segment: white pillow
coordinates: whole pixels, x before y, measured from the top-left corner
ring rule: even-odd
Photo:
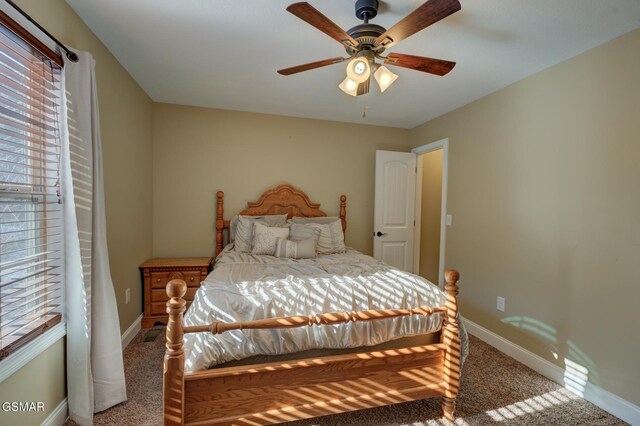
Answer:
[[[289,235],[289,227],[270,227],[256,221],[253,227],[253,238],[251,254],[274,255],[275,253],[278,239],[288,239]]]
[[[278,239],[276,245],[275,256],[281,258],[291,258],[295,259],[312,258],[316,258],[316,252],[317,238],[310,238],[305,240],[297,241]]]
[[[282,225],[286,224],[287,218],[287,214],[280,215],[249,216],[239,215],[238,217],[237,226],[235,227],[234,244],[234,250],[240,252],[250,252],[252,247],[253,231],[253,227],[254,223],[258,222],[263,224],[272,226],[277,225]]]
[[[341,221],[339,219],[326,225],[312,224],[315,226],[320,226],[322,227],[317,249],[320,254],[343,253],[346,251],[344,240],[344,233],[343,233]]]
[[[294,241],[300,241],[308,239],[312,239],[319,240],[322,228],[317,226],[310,226],[310,224],[295,223],[291,223],[290,228],[290,240]]]
[[[234,242],[239,219],[239,215],[235,215],[231,218],[230,222],[229,233],[229,242],[232,243]]]
[[[316,251],[320,254],[345,253],[346,249],[344,242],[344,236],[340,219],[339,218],[327,224],[313,223],[293,223],[291,226],[292,240],[299,240],[311,238],[319,231],[318,241]]]

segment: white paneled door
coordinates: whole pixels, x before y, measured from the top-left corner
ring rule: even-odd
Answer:
[[[416,154],[412,153],[385,151],[376,151],[375,196],[374,221],[374,257],[382,260],[390,265],[409,272],[413,272],[413,245],[414,235],[416,168]]]

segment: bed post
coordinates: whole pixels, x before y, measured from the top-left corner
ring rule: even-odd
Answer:
[[[347,225],[346,220],[346,198],[348,198],[344,195],[341,195],[340,200],[340,211],[339,215],[341,220],[343,232],[343,234],[346,233],[346,229]]]
[[[167,284],[166,291],[170,299],[167,303],[167,312],[169,316],[166,331],[166,351],[164,360],[163,383],[163,422],[164,426],[184,425],[184,371],[183,330],[182,318],[186,303],[183,298],[186,292],[187,285],[183,280],[175,279]]]
[[[457,283],[460,276],[459,272],[455,270],[447,270],[445,274],[446,286],[445,284],[446,301],[445,306],[447,310],[444,322],[443,331],[443,343],[445,344],[444,371],[445,392],[441,403],[444,417],[450,421],[454,421],[455,402],[459,388],[460,374],[460,336],[457,299],[458,291],[458,287]]]
[[[224,191],[217,191],[217,202],[216,225],[216,242],[215,257],[217,257],[223,249],[223,232],[224,226],[223,207],[223,203]]]

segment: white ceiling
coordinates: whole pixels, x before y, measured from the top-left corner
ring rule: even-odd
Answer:
[[[66,0],[155,102],[161,102],[379,125],[411,128],[634,29],[640,27],[640,0],[461,0],[462,10],[391,48],[388,52],[397,52],[457,61],[457,66],[448,76],[440,77],[402,68],[392,68],[400,77],[386,93],[380,94],[376,85],[368,96],[353,98],[341,92],[337,86],[345,76],[345,64],[339,64],[290,76],[280,76],[275,70],[345,54],[342,45],[284,10],[293,0]],[[354,14],[354,0],[309,0],[311,4],[346,30],[359,23]],[[388,0],[381,5],[382,12],[371,22],[388,28],[421,4],[424,0]],[[364,107],[368,106],[366,118],[361,117]]]

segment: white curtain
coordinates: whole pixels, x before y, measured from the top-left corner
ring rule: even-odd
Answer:
[[[101,411],[126,400],[126,391],[118,313],[109,266],[106,233],[102,161],[95,73],[95,61],[88,52],[76,52],[80,58],[77,64],[66,60],[63,73],[65,95],[63,101],[66,107],[62,108],[63,177],[63,200],[65,243],[65,299],[67,330],[67,384],[70,418],[83,426],[92,424],[93,413]]]

